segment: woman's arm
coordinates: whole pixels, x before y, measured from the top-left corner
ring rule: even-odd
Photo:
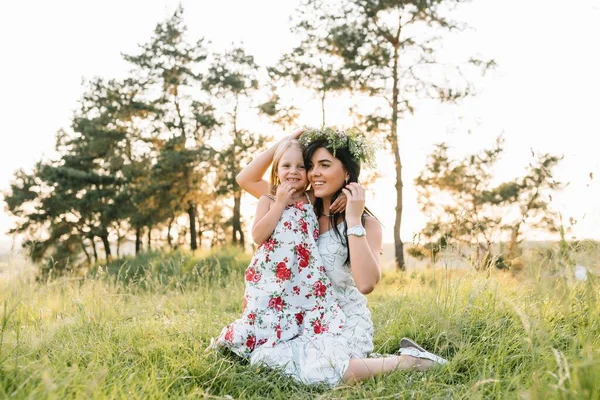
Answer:
[[[298,139],[304,130],[305,129],[299,129],[291,135],[285,137],[260,154],[245,167],[236,177],[236,181],[240,186],[243,189],[254,197],[259,198],[260,196],[269,192],[269,183],[262,178],[271,164],[276,150],[279,145],[284,142],[293,139]]]
[[[350,263],[352,275],[356,285],[361,293],[366,294],[371,293],[381,278],[381,269],[379,263],[379,257],[382,247],[382,231],[381,226],[377,220],[368,216],[365,219],[365,224],[366,236],[359,237],[354,235],[348,235],[348,243],[350,255]],[[354,183],[350,183],[343,190],[348,200],[346,207],[346,221],[348,229],[361,224],[361,217],[364,210],[364,190],[361,185]]]
[[[377,220],[371,217],[365,217],[365,224],[366,236],[360,237],[353,235],[348,236],[351,271],[355,282],[360,292],[364,294],[371,293],[381,278],[381,269],[379,263],[379,257],[382,247],[382,231],[381,226]],[[348,224],[348,227],[355,226]]]
[[[275,151],[279,144],[278,142],[253,160],[236,176],[236,181],[240,186],[244,190],[256,198],[260,198],[263,194],[268,194],[269,190],[269,183],[262,178],[272,162]]]

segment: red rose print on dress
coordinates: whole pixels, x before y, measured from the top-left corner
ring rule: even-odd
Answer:
[[[302,312],[295,314],[295,316],[296,320],[299,326],[300,325],[301,325],[303,321],[304,317],[304,313]]]
[[[255,283],[259,282],[261,278],[261,274],[256,272],[254,268],[253,267],[249,267],[246,271],[245,277],[246,279],[246,281]]]
[[[315,334],[320,334],[327,331],[327,328],[322,326],[322,325],[320,320],[313,320],[312,322],[313,330]]]
[[[251,313],[247,315],[247,319],[249,320],[249,325],[254,325],[256,319],[256,315],[255,313]]]
[[[232,343],[234,338],[234,329],[233,325],[229,325],[226,332],[225,337],[225,341]]]
[[[308,234],[308,226],[307,222],[303,219],[301,219],[300,222],[300,226],[301,230],[304,234]]]
[[[268,240],[264,242],[262,246],[263,246],[266,251],[271,252],[273,251],[277,243],[277,241],[271,236]]]
[[[309,265],[310,255],[310,254],[309,250],[304,247],[303,244],[299,244],[296,246],[296,250],[298,257],[299,265],[299,269],[305,268]]]
[[[271,298],[268,303],[268,307],[274,309],[278,311],[282,311],[285,306],[285,302],[284,301],[280,296],[276,296]]]
[[[318,281],[313,284],[313,286],[314,292],[313,292],[316,297],[324,297],[326,293],[327,289],[327,287],[320,281]]]
[[[250,350],[253,350],[255,346],[256,342],[256,337],[254,336],[250,336],[247,338],[246,345]]]
[[[282,281],[289,280],[291,276],[291,271],[287,266],[285,262],[281,262],[277,265],[276,272],[276,277],[280,280]]]

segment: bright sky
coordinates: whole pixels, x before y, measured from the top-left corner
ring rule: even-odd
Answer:
[[[499,134],[504,134],[506,154],[498,168],[499,179],[521,174],[531,159],[530,151],[564,154],[564,159],[557,170],[557,179],[571,182],[564,191],[554,197],[554,207],[577,222],[570,231],[574,237],[600,239],[600,184],[600,164],[597,147],[591,144],[600,133],[598,114],[600,86],[600,60],[597,40],[600,36],[600,5],[598,0],[572,0],[568,6],[557,0],[474,0],[457,11],[457,16],[475,29],[447,40],[445,47],[449,54],[465,56],[479,53],[496,59],[499,69],[481,81],[480,95],[455,107],[428,104],[418,109],[415,116],[400,122],[405,190],[405,201],[402,236],[408,242],[428,218],[419,212],[412,181],[423,167],[434,143],[447,140],[458,155],[490,145]],[[97,76],[112,78],[125,77],[129,67],[121,58],[121,53],[136,53],[137,45],[150,39],[155,24],[171,15],[180,1],[168,0],[41,1],[0,1],[0,135],[0,190],[6,190],[16,168],[30,169],[36,161],[52,152],[56,130],[67,127],[82,91],[81,81]],[[218,50],[229,48],[232,42],[239,43],[263,65],[274,64],[281,53],[290,49],[292,38],[288,28],[288,19],[299,0],[219,0],[182,0],[191,38],[207,37]],[[378,165],[383,177],[373,189],[368,204],[385,223],[384,240],[391,243],[394,210],[393,163],[389,158]],[[320,118],[318,102],[303,102],[300,124],[318,125]],[[11,225],[10,218],[0,206],[0,241],[8,238],[4,234]],[[331,112],[328,123],[341,124],[345,109],[338,114]],[[247,222],[252,216],[250,199],[246,199]],[[344,102],[331,101],[334,109]]]

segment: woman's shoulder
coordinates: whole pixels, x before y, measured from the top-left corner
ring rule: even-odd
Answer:
[[[363,215],[365,222],[369,221],[372,223],[376,223],[380,225],[381,225],[380,221],[374,216],[373,215],[366,212]]]
[[[379,220],[375,217],[369,214],[364,213],[364,225],[366,230],[370,231],[374,231],[381,232],[382,230],[382,226]]]

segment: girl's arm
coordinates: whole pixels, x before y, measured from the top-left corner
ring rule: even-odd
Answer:
[[[276,199],[274,200],[266,195],[260,197],[252,229],[252,237],[254,242],[259,246],[267,240],[273,233],[287,205],[295,192],[290,183],[284,181],[277,189]]]
[[[260,154],[245,167],[236,177],[236,181],[240,186],[243,189],[256,198],[259,198],[260,196],[269,192],[269,183],[262,178],[271,164],[276,150],[279,145],[284,142],[293,139],[298,139],[304,130],[305,129],[299,129],[291,135],[287,136]]]
[[[263,244],[270,236],[273,232],[277,224],[277,223],[283,212],[283,208],[279,207],[272,199],[266,196],[261,196],[259,200],[252,228],[252,237],[254,242],[259,246]]]
[[[365,224],[366,236],[359,237],[354,235],[348,235],[348,243],[350,255],[350,263],[352,275],[356,285],[361,293],[366,294],[371,293],[381,278],[381,269],[379,263],[379,257],[382,247],[382,231],[381,226],[377,220],[368,216],[365,219]],[[348,200],[346,207],[346,221],[348,229],[354,226],[361,224],[361,217],[364,211],[364,190],[361,185],[354,183],[350,183],[343,190]]]

